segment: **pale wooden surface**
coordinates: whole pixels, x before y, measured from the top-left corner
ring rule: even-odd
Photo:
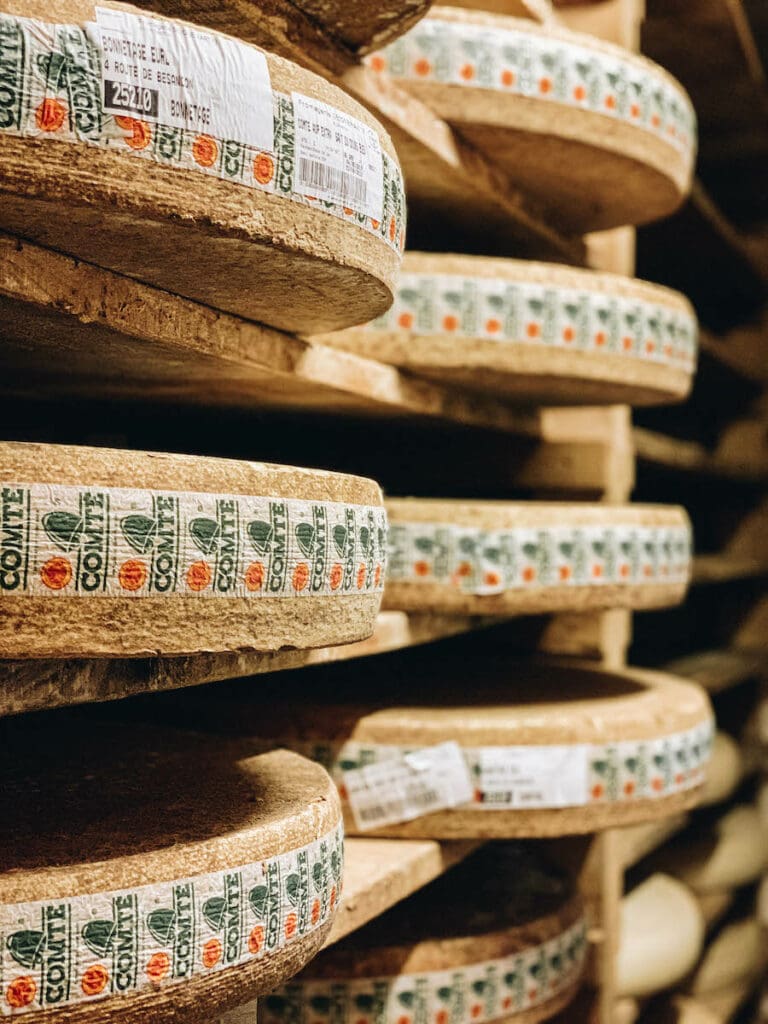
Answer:
[[[318,664],[381,653],[450,636],[482,625],[483,621],[466,617],[384,612],[379,615],[373,636],[366,640],[342,646],[309,650],[286,650],[274,653],[224,654],[176,658],[19,661],[0,661],[0,716],[90,702],[101,702],[119,699],[140,693],[161,691]]]
[[[362,926],[443,873],[482,844],[473,841],[439,842],[424,840],[403,840],[348,838],[345,843],[345,860],[342,902],[325,945],[330,945]]]
[[[204,306],[35,245],[0,234],[0,392],[54,397],[63,394],[104,397],[178,400],[215,405],[385,416],[437,417],[497,429],[530,429],[530,423],[504,403],[411,378],[390,367],[312,343]]]
[[[768,482],[768,458],[743,449],[738,453],[734,451],[712,452],[696,441],[681,440],[642,428],[634,428],[633,436],[637,457],[641,460],[681,472],[695,473],[728,479],[763,482]]]
[[[763,677],[768,671],[768,655],[760,652],[743,651],[735,649],[726,649],[699,652],[676,660],[666,665],[665,669],[672,674],[690,679],[699,684],[711,694],[716,694],[750,679]]]

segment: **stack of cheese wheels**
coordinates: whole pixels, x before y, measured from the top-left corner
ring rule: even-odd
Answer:
[[[701,954],[705,932],[705,920],[696,898],[687,886],[672,877],[662,874],[654,874],[632,890],[621,902],[621,918],[616,970],[616,982],[619,995],[643,997],[672,986],[683,979],[696,964]]]
[[[672,213],[689,191],[696,147],[696,117],[687,94],[671,76],[647,59],[595,38],[550,25],[542,26],[523,20],[448,7],[434,7],[425,19],[385,50],[369,58],[373,68],[393,76],[508,172],[511,180],[540,201],[564,231],[580,232],[648,222]]]
[[[404,239],[404,197],[401,173],[387,133],[358,103],[323,79],[285,60],[211,30],[202,30],[107,0],[96,5],[88,0],[61,0],[53,14],[44,0],[3,0],[3,87],[0,126],[0,228],[212,306],[289,330],[334,329],[365,321],[389,308]]]
[[[683,400],[690,389],[696,361],[697,321],[687,298],[665,288],[619,276],[535,262],[437,254],[406,253],[393,308],[371,324],[321,337],[325,343],[396,365],[428,377],[539,404],[593,404],[617,402],[639,405]]]
[[[293,468],[209,458],[24,443],[0,443],[2,536],[0,546],[0,658],[43,658],[180,654],[327,646],[370,637],[382,595],[387,523],[378,486],[366,479]]]
[[[384,602],[386,608],[413,611],[428,610],[461,614],[507,615],[615,607],[650,608],[674,605],[684,598],[691,571],[691,531],[686,512],[676,507],[634,505],[620,506],[555,503],[396,499],[386,501],[389,520],[389,561]]]
[[[548,1018],[569,1002],[578,987],[585,956],[585,929],[580,902],[562,877],[534,861],[527,852],[497,845],[478,854],[346,940],[327,948],[288,986],[258,1002],[260,1024],[283,1024],[311,1013],[311,1020],[352,1024],[363,1020],[394,1024],[423,1020],[469,1024],[514,1020],[528,1024]]]
[[[343,797],[348,832],[412,838],[494,838],[551,836],[587,832],[660,818],[697,804],[709,756],[713,722],[708,698],[700,687],[661,673],[624,669],[619,672],[555,662],[513,662],[507,656],[474,656],[458,650],[436,661],[430,651],[386,655],[366,663],[364,685],[354,662],[301,671],[260,684],[258,703],[237,687],[222,696],[217,689],[215,708],[206,698],[171,701],[170,720],[243,737],[246,752],[286,746],[323,762],[337,782]],[[440,745],[459,745],[448,769],[442,761],[419,780],[419,755],[441,750]],[[420,801],[419,792],[427,793],[442,775],[441,803]],[[416,795],[408,800],[401,790],[411,779]],[[469,795],[459,802],[452,796],[463,791]]]
[[[756,808],[750,805],[740,804],[728,810],[707,827],[698,822],[691,830],[656,854],[653,860],[654,866],[677,877],[697,892],[708,893],[718,890],[729,890],[756,882],[768,867],[768,850],[765,827]]]
[[[287,751],[243,759],[227,744],[149,728],[119,727],[68,712],[44,726],[6,725],[1,739],[7,759],[0,802],[5,826],[0,846],[0,935],[2,939],[2,1014],[48,1024],[61,1019],[70,1024],[169,1024],[174,1021],[205,1024],[219,1012],[245,1003],[290,978],[318,951],[331,927],[340,894],[343,850],[340,808],[333,784],[321,767]]]

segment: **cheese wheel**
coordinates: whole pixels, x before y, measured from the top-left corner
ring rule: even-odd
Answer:
[[[41,658],[166,655],[329,646],[371,636],[381,598],[386,525],[379,487],[370,480],[322,472],[230,460],[40,444],[0,442],[0,519],[0,658]]]
[[[258,701],[236,686],[213,697],[191,694],[170,702],[169,720],[190,727],[240,736],[247,752],[284,746],[323,761],[345,796],[345,818],[348,833],[436,839],[548,836],[589,832],[663,817],[696,804],[709,754],[712,720],[708,697],[698,686],[661,673],[625,669],[613,672],[587,665],[510,661],[509,656],[475,656],[448,648],[439,660],[433,650],[382,656],[365,663],[365,689],[361,689],[360,664],[350,663],[293,673],[260,683]],[[440,762],[419,780],[414,752],[440,752],[439,744],[458,744],[464,760]],[[431,788],[447,784],[445,802],[428,801]],[[404,797],[402,785],[413,785],[410,800]],[[471,665],[472,690],[467,689],[467,665]],[[401,776],[378,778],[391,769]],[[468,790],[463,800],[450,798]]]
[[[751,917],[726,924],[709,943],[690,981],[689,990],[694,996],[707,994],[728,988],[753,975],[760,967],[764,944],[764,938],[758,921]]]
[[[690,390],[696,359],[697,321],[689,301],[677,292],[624,277],[529,261],[408,252],[405,256],[393,306],[386,314],[366,326],[322,336],[322,342],[401,367],[427,377],[538,404],[594,404],[618,402],[640,405],[683,400]]]
[[[297,972],[320,948],[332,925],[340,889],[343,854],[340,810],[332,782],[320,767],[286,751],[242,759],[228,744],[150,728],[118,727],[91,716],[68,715],[47,723],[4,722],[2,740],[8,763],[1,800],[5,828],[0,844],[0,934],[2,938],[2,1012],[41,1024],[125,1024],[185,1022],[197,1024],[270,990]]]
[[[389,308],[404,238],[405,209],[401,173],[387,133],[355,100],[318,76],[286,60],[209,29],[202,30],[107,0],[96,5],[88,0],[57,0],[54,8],[40,0],[3,0],[3,91],[0,100],[0,228],[220,309],[291,331],[330,330],[363,322]],[[326,141],[335,134],[348,141],[342,146]]]
[[[653,874],[621,900],[620,932],[616,968],[618,994],[630,996],[647,996],[677,983],[690,971],[699,958],[704,940],[705,926],[701,910],[693,894],[684,884],[664,874]]]
[[[730,797],[743,777],[743,762],[740,747],[730,735],[718,730],[714,736],[710,760],[705,770],[706,778],[701,797],[701,803],[707,805],[720,803]]]
[[[658,853],[653,860],[654,865],[682,880],[694,890],[706,893],[712,890],[731,889],[755,882],[768,866],[768,850],[766,846],[766,833],[757,810],[749,805],[737,805],[729,810],[707,828],[700,824]]]
[[[651,221],[674,212],[690,189],[696,146],[696,119],[690,100],[679,83],[655,63],[615,45],[553,25],[535,25],[531,21],[447,7],[433,7],[429,15],[387,49],[369,58],[372,68],[390,74],[508,173],[511,181],[542,204],[563,231],[577,233]]]
[[[556,503],[403,499],[387,499],[389,522],[389,559],[384,604],[388,609],[494,615],[531,614],[559,611],[584,611],[596,608],[653,608],[681,602],[690,576],[691,538],[688,517],[681,508],[645,505],[616,506]]]
[[[288,987],[258,1001],[258,1019],[263,1024],[283,1024],[297,1014],[312,1013],[312,1019],[351,1024],[363,1017],[374,1017],[386,1024],[403,1024],[404,1020],[429,1019],[464,1024],[504,1020],[531,1022],[546,1019],[568,1003],[579,986],[586,951],[585,928],[580,902],[564,879],[536,864],[531,853],[502,846],[481,852],[356,933],[323,951]]]

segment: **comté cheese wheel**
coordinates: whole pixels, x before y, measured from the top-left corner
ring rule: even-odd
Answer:
[[[653,874],[622,899],[619,945],[617,956],[617,988],[620,995],[646,996],[669,987],[685,977],[698,960],[704,940],[705,926],[703,914],[693,893],[682,883],[664,874]]]
[[[674,78],[648,59],[591,36],[507,16],[439,6],[401,38],[368,59],[372,67],[395,78],[507,172],[511,181],[542,204],[562,230],[579,233],[650,221],[670,214],[680,205],[690,188],[696,148],[696,119],[689,97]]]
[[[170,1024],[179,1020],[201,1024],[276,987],[300,970],[321,946],[332,924],[340,893],[343,851],[340,811],[334,786],[322,768],[286,751],[242,759],[225,744],[150,728],[128,728],[65,714],[33,727],[9,721],[2,725],[3,751],[9,756],[1,800],[5,827],[0,845],[1,1014],[38,1024]]]
[[[643,405],[683,400],[690,389],[696,362],[697,321],[687,298],[666,288],[616,275],[528,261],[407,252],[391,309],[369,325],[321,336],[324,343],[393,364],[423,376],[535,404],[595,404],[616,402]]]
[[[384,604],[388,609],[496,615],[527,614],[615,607],[650,608],[678,604],[685,594],[691,570],[691,535],[688,517],[682,508],[653,505],[606,506],[581,503],[555,503],[410,499],[388,499],[386,503],[389,520],[389,561]]]
[[[4,0],[0,6],[0,138],[0,229],[220,309],[291,331],[334,329],[366,321],[389,308],[404,239],[405,207],[401,172],[388,134],[354,99],[318,76],[286,60],[209,29],[200,29],[108,0],[97,5],[87,0]]]
[[[0,658],[43,658],[163,655],[316,647],[350,642],[371,636],[381,599],[385,559],[386,521],[379,486],[366,479],[311,470],[222,459],[41,444],[0,442]]]
[[[655,855],[653,864],[683,881],[696,892],[707,893],[717,890],[732,889],[756,882],[768,867],[768,848],[766,844],[766,831],[756,808],[747,804],[738,804],[728,810],[707,827],[698,824]]]
[[[310,1013],[313,1020],[351,1024],[363,1019],[395,1024],[421,1020],[473,1024],[504,1020],[529,1023],[549,1018],[572,999],[580,982],[586,950],[585,927],[580,902],[564,879],[546,870],[523,851],[495,846],[475,856],[356,933],[323,951],[291,984],[258,1001],[258,1018],[261,1024],[282,1024]]]
[[[591,665],[553,661],[518,662],[508,656],[463,655],[449,646],[442,655],[430,650],[380,656],[361,665],[354,662],[293,672],[259,682],[258,699],[238,684],[210,695],[191,693],[169,701],[168,722],[241,738],[245,752],[286,747],[323,762],[342,792],[347,833],[407,838],[467,839],[553,836],[588,832],[666,817],[697,804],[709,756],[714,721],[708,698],[699,686],[662,673],[627,669],[608,671]],[[456,757],[423,766],[426,758],[447,753],[451,747]],[[157,714],[155,700],[146,711]]]

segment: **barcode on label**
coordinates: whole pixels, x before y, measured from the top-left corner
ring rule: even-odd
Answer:
[[[343,203],[354,208],[364,206],[367,201],[367,184],[365,180],[349,173],[327,165],[319,161],[300,157],[297,163],[299,190],[311,189],[335,193]]]
[[[362,831],[411,820],[425,814],[466,803],[471,800],[472,790],[469,772],[462,752],[456,743],[449,742],[407,754],[396,755],[389,759],[346,771],[342,775],[343,783],[357,828]]]

